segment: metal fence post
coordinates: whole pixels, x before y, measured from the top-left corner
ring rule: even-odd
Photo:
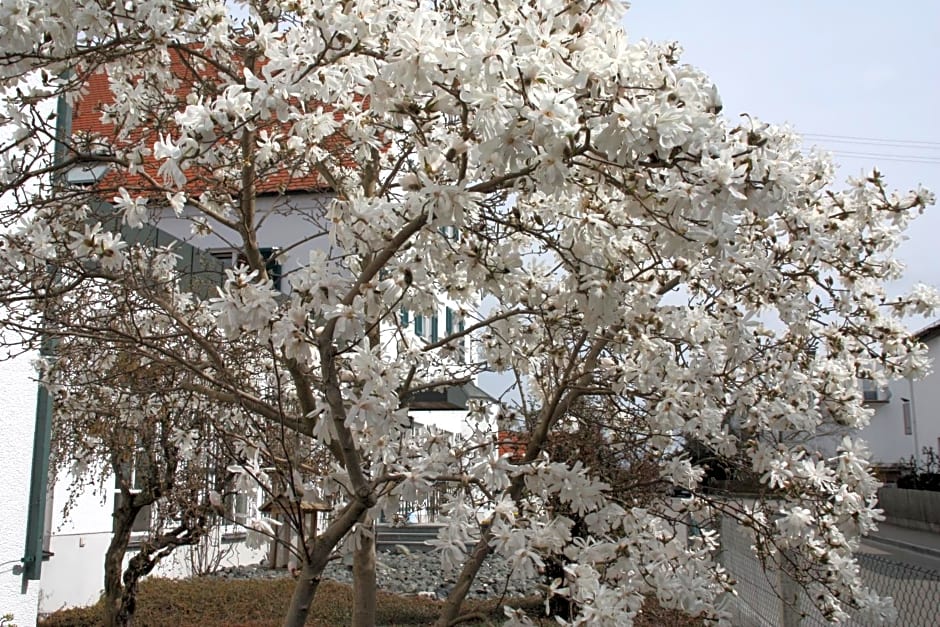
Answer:
[[[802,591],[800,586],[794,578],[789,574],[787,566],[792,563],[783,550],[778,557],[778,592],[781,602],[781,610],[780,623],[781,627],[800,627],[802,622],[802,614],[800,608],[800,595]]]

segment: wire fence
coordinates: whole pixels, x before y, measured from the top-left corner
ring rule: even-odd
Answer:
[[[745,530],[732,521],[724,519],[721,524],[721,562],[737,583],[735,596],[729,597],[727,608],[732,614],[733,624],[739,627],[816,627],[830,624],[815,607],[809,596],[782,571],[768,560],[762,563],[751,550],[752,543]],[[937,627],[940,623],[940,571],[927,569],[879,555],[861,553],[857,555],[862,581],[879,595],[892,597],[898,614],[896,625],[906,627]],[[867,627],[873,624],[871,619],[849,610],[850,619],[839,624],[855,627]]]

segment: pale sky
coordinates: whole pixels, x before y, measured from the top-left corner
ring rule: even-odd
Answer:
[[[771,123],[789,123],[807,138],[807,145],[817,145],[835,153],[841,179],[877,165],[891,187],[907,190],[920,184],[940,194],[940,2],[907,0],[888,4],[866,0],[807,0],[783,2],[763,2],[752,0],[634,0],[624,20],[630,39],[676,40],[684,47],[683,61],[703,69],[719,87],[726,115],[733,116],[746,112]],[[908,265],[904,285],[922,282],[940,288],[940,263],[936,262],[940,248],[940,206],[934,206],[915,222],[899,256]],[[910,324],[915,329],[924,323],[918,319]]]

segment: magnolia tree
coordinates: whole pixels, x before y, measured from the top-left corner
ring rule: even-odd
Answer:
[[[437,545],[443,564],[460,571],[438,623],[453,624],[480,564],[493,552],[527,576],[554,559],[564,570],[545,593],[570,601],[569,624],[630,624],[647,596],[692,615],[717,619],[733,578],[714,562],[717,537],[709,531],[688,544],[678,531],[686,515],[720,514],[746,524],[761,555],[785,565],[827,617],[840,618],[851,607],[890,617],[891,605],[862,586],[852,552],[879,517],[863,444],[847,438],[829,451],[813,437],[823,426],[861,427],[869,420],[856,381],[915,374],[925,368],[925,353],[899,323],[906,314],[932,312],[936,296],[924,288],[889,302],[882,285],[902,272],[891,255],[908,221],[933,200],[928,192],[891,193],[877,171],[833,189],[833,166],[825,156],[805,153],[792,131],[747,117],[726,119],[715,87],[701,72],[680,62],[678,47],[629,40],[618,25],[624,8],[616,2],[506,1],[393,2],[386,0],[247,2],[142,0],[122,4],[0,0],[0,72],[5,90],[0,188],[10,199],[0,257],[0,297],[10,310],[4,338],[16,333],[25,347],[55,337],[63,348],[45,381],[80,398],[82,386],[107,384],[55,377],[98,367],[88,352],[67,349],[81,339],[140,368],[156,367],[194,406],[224,408],[199,415],[244,440],[231,472],[265,479],[266,468],[297,454],[257,454],[271,430],[322,446],[332,459],[324,489],[337,508],[324,532],[301,543],[301,568],[286,624],[302,625],[327,561],[344,541],[368,546],[367,521],[446,482],[454,482]],[[529,399],[528,427],[505,442],[483,428],[463,438],[411,428],[407,406],[420,392],[465,383],[484,370],[511,372]],[[677,503],[613,490],[595,471],[548,446],[558,429],[573,429],[572,409],[597,397],[610,409],[600,438],[627,424],[637,437],[616,439],[643,479],[654,462],[659,480],[693,495]],[[185,224],[193,245],[231,247],[237,260],[216,294],[192,289],[192,266],[181,271],[174,248],[140,235],[150,227]],[[690,440],[759,478],[766,497],[744,502],[701,490],[704,470],[681,451]],[[456,321],[434,334],[415,332],[414,317],[426,320],[447,307]],[[309,475],[280,471],[286,494],[299,496]],[[272,283],[271,246],[284,273],[279,290]],[[59,97],[72,107],[50,117],[48,103]],[[59,415],[86,412],[80,403],[61,402]],[[134,307],[106,307],[115,292]],[[473,408],[467,418],[482,422],[487,412]],[[509,611],[511,625],[530,620]],[[178,446],[182,459],[199,447]]]

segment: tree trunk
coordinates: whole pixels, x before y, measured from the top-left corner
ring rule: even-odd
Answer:
[[[458,616],[464,600],[469,591],[475,577],[490,551],[489,541],[493,538],[488,525],[484,529],[481,537],[468,557],[454,587],[450,592],[445,602],[440,615],[434,627],[448,627],[454,623]]]
[[[435,627],[450,627],[456,620],[474,579],[491,549],[489,544],[493,537],[490,526],[486,525],[479,540],[465,563],[456,583],[445,602]],[[537,458],[545,448],[550,428],[568,409],[581,393],[580,391],[569,391],[566,384],[558,388],[551,402],[542,407],[536,425],[531,432],[521,464],[526,464]],[[606,344],[606,340],[597,340],[581,364],[581,373],[589,373]],[[517,503],[525,490],[524,475],[520,474],[513,478],[505,493]],[[582,386],[588,374],[579,374],[575,378]],[[582,342],[587,340],[587,335],[583,335]]]
[[[104,587],[105,613],[105,619],[107,627],[125,627],[131,624],[133,616],[133,605],[130,612],[127,611],[125,590],[122,582],[123,562],[131,536],[133,523],[139,509],[120,507],[114,512],[114,531],[105,558]]]
[[[367,511],[370,505],[366,499],[354,499],[339,514],[321,535],[313,541],[312,546],[306,546],[306,557],[303,561],[300,574],[296,583],[287,614],[282,627],[303,627],[307,619],[312,603],[321,580],[323,570],[328,562],[332,551]]]
[[[376,617],[376,555],[375,528],[372,516],[366,515],[362,523],[367,532],[363,534],[360,545],[355,549],[353,559],[353,602],[352,627],[374,627]]]
[[[572,616],[572,604],[569,598],[558,595],[552,595],[547,601],[548,615],[552,618],[557,619],[570,620]],[[544,577],[545,581],[550,584],[555,579],[565,580],[565,572],[564,568],[566,561],[562,556],[553,556],[545,560]]]
[[[302,565],[300,574],[293,592],[287,614],[285,618],[284,627],[304,627],[313,600],[321,580],[322,566],[317,567],[305,561]]]

